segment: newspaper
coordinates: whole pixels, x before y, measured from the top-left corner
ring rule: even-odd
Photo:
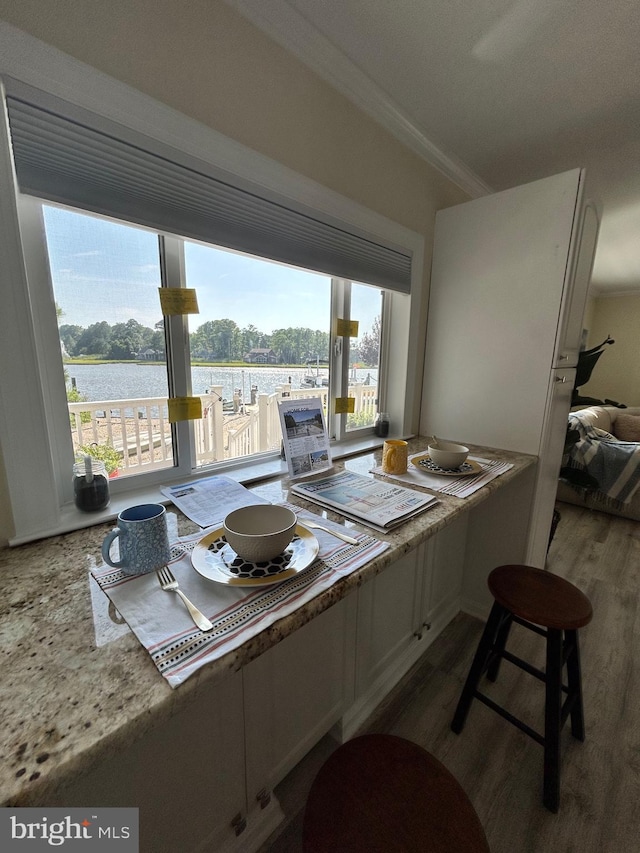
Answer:
[[[292,493],[324,507],[338,511],[344,516],[372,527],[384,533],[440,502],[433,496],[348,471],[343,471],[322,478],[296,484],[291,487]]]
[[[221,524],[228,513],[235,509],[246,505],[268,503],[267,501],[230,478],[220,475],[191,481],[174,486],[160,488],[162,494],[169,498],[176,507],[190,519],[203,528]]]

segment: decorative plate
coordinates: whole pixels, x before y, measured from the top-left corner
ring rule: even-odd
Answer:
[[[419,470],[434,474],[457,477],[463,476],[476,475],[482,472],[482,466],[474,460],[467,459],[462,465],[454,469],[445,469],[438,466],[431,460],[429,454],[415,457],[410,460]]]
[[[214,530],[201,539],[193,549],[191,559],[195,570],[206,579],[233,586],[265,586],[279,583],[298,574],[313,563],[319,552],[319,545],[316,536],[301,524],[297,524],[293,540],[283,553],[267,562],[255,563],[249,562],[238,556],[225,539],[223,526]]]

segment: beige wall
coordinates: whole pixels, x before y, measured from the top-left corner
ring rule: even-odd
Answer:
[[[595,297],[591,300],[589,330],[588,347],[596,346],[609,335],[615,340],[615,344],[606,347],[595,367],[590,381],[580,389],[582,395],[603,399],[607,398],[631,406],[640,406],[640,294],[623,296]]]
[[[0,18],[53,46],[316,181],[426,236],[424,287],[428,283],[434,211],[468,199],[466,194],[437,172],[261,32],[219,0],[4,0],[0,0]],[[0,545],[12,533],[0,461]]]

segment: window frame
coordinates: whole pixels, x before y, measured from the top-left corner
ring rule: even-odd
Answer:
[[[247,175],[266,189],[285,194],[349,225],[405,246],[413,253],[411,295],[395,293],[385,302],[384,335],[387,355],[386,376],[380,376],[380,387],[385,389],[384,408],[396,414],[398,434],[411,434],[420,405],[406,389],[417,386],[416,359],[409,358],[411,340],[421,340],[420,318],[427,306],[422,288],[424,237],[237,143],[166,106],[54,51],[33,39],[34,56],[26,51],[4,55],[0,72],[95,111],[147,135],[208,160],[239,179]],[[88,518],[63,501],[67,472],[52,434],[57,419],[51,397],[64,393],[64,371],[47,356],[58,336],[54,302],[40,283],[48,281],[48,262],[37,245],[37,231],[25,226],[16,193],[7,192],[0,199],[0,252],[6,260],[0,274],[5,282],[6,308],[0,321],[0,358],[12,368],[0,375],[0,450],[3,458],[15,533],[9,544],[16,544],[112,519],[122,507],[137,497],[136,490],[124,493],[123,505],[115,492],[109,509]],[[7,187],[15,186],[3,86],[0,122],[0,183]],[[258,462],[234,464],[231,475],[244,482],[281,473],[283,467]],[[138,491],[141,498],[162,499],[157,486],[199,475],[183,469],[179,467],[157,472],[157,485]],[[337,436],[347,441],[347,453],[374,443],[372,435],[358,437],[359,429],[346,435],[338,423]],[[187,330],[182,318],[171,318],[168,334],[179,337]],[[179,270],[179,263],[169,252],[167,263]],[[0,33],[0,44],[7,41]]]

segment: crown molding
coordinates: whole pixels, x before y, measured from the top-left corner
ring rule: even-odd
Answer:
[[[493,192],[492,188],[487,185],[461,161],[437,147],[411,119],[402,112],[390,97],[297,11],[284,0],[224,0],[227,4],[246,18],[259,29],[290,52],[327,82],[375,120],[401,142],[474,198]]]

